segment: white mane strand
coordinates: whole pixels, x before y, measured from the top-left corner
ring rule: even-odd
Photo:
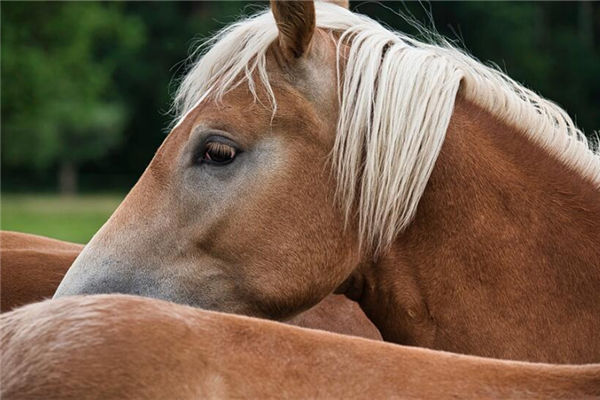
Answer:
[[[429,44],[417,41],[401,33],[389,31],[373,20],[334,5],[317,2],[316,7],[318,28],[335,32],[338,37],[338,71],[338,88],[340,100],[340,114],[335,144],[332,153],[333,166],[337,179],[337,193],[348,219],[357,212],[361,241],[377,250],[383,250],[409,224],[414,215],[444,140],[459,89],[464,97],[521,130],[542,147],[600,187],[600,157],[589,148],[586,138],[563,109],[522,86],[503,73],[485,65],[447,43]],[[179,122],[208,95],[218,100],[230,89],[245,81],[256,98],[256,76],[269,95],[274,111],[277,103],[266,71],[266,51],[278,34],[272,14],[267,11],[228,27],[207,42],[213,47],[202,55],[184,79],[176,95],[175,102]],[[346,56],[342,57],[340,42],[347,48]]]

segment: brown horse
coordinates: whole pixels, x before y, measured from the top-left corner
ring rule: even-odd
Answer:
[[[41,301],[52,296],[69,267],[84,247],[80,244],[72,243],[24,233],[5,231],[0,231],[0,251],[1,267],[0,271],[1,293],[1,313],[29,303]],[[290,319],[286,323],[308,328],[325,330],[338,333],[363,337],[376,340],[382,340],[379,332],[367,318],[356,303],[341,295],[329,295],[314,307]]]
[[[592,398],[600,397],[600,364],[573,366],[541,364],[496,360],[409,347],[287,326],[269,321],[206,311],[153,299],[120,295],[97,295],[47,301],[24,307],[0,317],[2,346],[1,395],[5,400],[30,399],[109,399],[290,398],[295,399],[318,398],[419,398],[423,399]]]
[[[84,247],[83,245],[53,239],[45,237],[17,232],[0,231],[0,311],[5,312],[26,304],[52,297],[68,269]]]
[[[134,188],[78,258],[59,287],[56,296],[116,292],[150,296],[211,309],[279,319],[310,308],[334,289],[358,301],[387,341],[492,357],[579,364],[600,359],[600,160],[564,110],[449,45],[426,44],[388,30],[370,19],[329,3],[272,2],[271,10],[228,27],[211,41],[211,46],[187,74],[176,97],[177,123]]]

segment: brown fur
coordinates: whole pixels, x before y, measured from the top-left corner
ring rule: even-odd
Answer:
[[[2,262],[1,275],[2,289],[1,302],[2,306],[1,311],[5,312],[26,304],[41,301],[52,296],[70,265],[83,249],[83,245],[57,240],[40,236],[16,232],[0,231],[0,255]],[[314,307],[290,319],[287,323],[307,328],[318,329],[377,340],[381,340],[381,336],[375,327],[366,317],[356,302],[351,301],[341,295],[330,295]]]
[[[281,33],[279,37],[279,45],[286,57],[293,59],[301,57],[308,51],[315,28],[316,23],[314,1],[310,0],[283,1],[271,0],[271,8],[277,23],[278,28]]]
[[[218,310],[282,320],[313,305],[335,289],[357,300],[388,341],[477,355],[546,362],[581,363],[600,360],[600,245],[600,194],[598,189],[538,146],[529,142],[521,132],[459,97],[444,144],[412,225],[398,237],[391,249],[376,259],[370,250],[359,249],[354,220],[345,228],[343,215],[334,202],[335,184],[331,179],[329,154],[335,137],[338,112],[335,85],[335,50],[325,31],[316,30],[306,55],[283,65],[279,56],[285,30],[268,54],[267,66],[278,103],[277,114],[271,116],[267,95],[258,89],[262,102],[255,102],[248,88],[241,84],[220,102],[209,99],[195,108],[164,142],[138,183],[61,283],[60,295],[119,292],[124,284],[127,291]],[[223,131],[245,150],[246,159],[256,157],[256,164],[240,161],[244,174],[232,168],[230,175],[196,166],[189,161],[204,132]],[[279,26],[298,23],[293,16],[276,12]],[[256,153],[266,142],[273,145],[269,150]]]
[[[350,5],[350,4],[349,0],[328,0],[327,2],[335,4],[346,9],[349,9]]]
[[[360,294],[354,297],[380,329],[386,340],[456,352],[501,358],[570,363],[598,362],[600,358],[600,249],[600,193],[589,183],[513,129],[500,122],[478,107],[459,98],[444,144],[413,224],[397,240],[392,250],[375,265],[356,274]]]
[[[359,305],[355,302],[342,295],[332,295],[328,296],[315,306],[287,321],[288,324],[306,328],[319,329],[331,332],[348,335],[361,337],[374,340],[382,340],[381,335],[377,329],[361,310]]]
[[[57,240],[35,235],[6,231],[0,231],[0,311],[4,312],[23,305],[52,297],[64,275],[83,248],[83,245]]]
[[[120,295],[62,298],[32,305],[1,315],[2,345],[2,399],[13,400],[41,398],[48,399],[157,399],[240,398],[256,399],[275,398],[408,398],[463,399],[595,398],[600,395],[600,364],[569,366],[503,361],[414,348],[287,326],[269,321],[205,311],[152,299]]]

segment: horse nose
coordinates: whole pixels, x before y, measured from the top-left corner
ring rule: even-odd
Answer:
[[[121,278],[109,277],[92,277],[94,276],[83,279],[79,279],[76,277],[65,277],[57,289],[54,295],[54,298],[77,295],[108,294],[116,293],[125,294],[139,294],[135,286],[127,280]]]
[[[92,258],[80,256],[66,273],[55,293],[54,298],[74,295],[103,294],[119,293],[124,294],[140,294],[140,288],[145,287],[149,287],[148,282],[139,282],[143,279],[132,273],[133,268],[118,261],[110,259],[101,260],[95,260]]]

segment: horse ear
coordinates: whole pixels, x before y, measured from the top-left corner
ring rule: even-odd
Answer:
[[[271,7],[279,32],[278,42],[286,58],[291,59],[299,58],[308,52],[315,29],[316,21],[314,1],[296,0],[286,1],[270,0]]]
[[[349,0],[324,0],[322,1],[334,4],[335,4],[346,9],[349,9]]]

